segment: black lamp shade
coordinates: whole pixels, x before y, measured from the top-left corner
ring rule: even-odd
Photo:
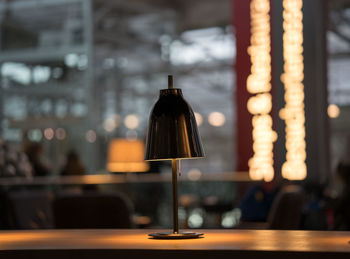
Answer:
[[[189,104],[184,100],[181,89],[164,89],[160,91],[160,95],[158,100],[152,109],[149,120],[148,131],[146,145],[145,160],[158,160],[181,159],[199,158],[204,157],[204,153],[198,131],[194,114]]]

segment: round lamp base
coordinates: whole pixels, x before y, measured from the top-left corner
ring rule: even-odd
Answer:
[[[157,233],[153,233],[147,234],[154,239],[193,239],[201,237],[203,234],[203,233],[185,232],[174,233],[170,232],[161,232]]]

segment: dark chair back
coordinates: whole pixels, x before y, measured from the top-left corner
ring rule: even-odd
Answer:
[[[132,227],[131,214],[131,207],[129,202],[126,198],[119,194],[103,194],[92,192],[94,193],[72,194],[64,194],[59,196],[54,200],[53,205],[55,228],[70,228],[68,229],[77,228],[128,228]]]
[[[301,187],[294,185],[290,185],[283,188],[276,197],[271,209],[267,220],[269,229],[275,229],[290,230],[299,229],[301,220],[302,210],[304,203],[304,195]]]
[[[10,212],[12,215],[13,222],[12,224],[14,229],[45,229],[53,227],[53,220],[51,208],[51,203],[53,196],[50,192],[37,190],[30,190],[26,191],[14,191],[9,193],[8,198],[10,208]]]

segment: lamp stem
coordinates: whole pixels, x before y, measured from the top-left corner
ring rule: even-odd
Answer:
[[[168,89],[173,89],[173,76],[172,75],[168,75]]]
[[[172,159],[172,181],[173,199],[173,232],[174,234],[178,234],[179,233],[178,222],[178,203],[177,178],[177,168],[176,159]]]

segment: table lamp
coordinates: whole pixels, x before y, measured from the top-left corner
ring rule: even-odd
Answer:
[[[172,160],[172,181],[173,203],[173,232],[153,233],[148,235],[157,239],[182,239],[197,238],[204,234],[200,233],[188,232],[179,232],[178,221],[178,205],[177,182],[177,160],[186,159],[191,159],[204,157],[204,152],[201,143],[194,114],[189,104],[184,100],[181,89],[173,88],[173,78],[170,74],[168,77],[168,89],[164,89],[160,90],[160,95],[150,114],[146,144],[145,160],[149,161],[168,160]]]
[[[108,152],[107,167],[108,172],[144,172],[149,170],[149,164],[144,160],[144,156],[145,148],[143,140],[131,140],[118,138],[112,140],[109,144]]]

